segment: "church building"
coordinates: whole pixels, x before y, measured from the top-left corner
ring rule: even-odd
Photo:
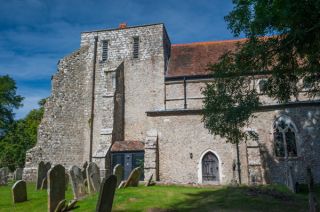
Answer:
[[[218,61],[220,56],[229,51],[236,50],[239,40],[214,41],[184,44],[171,44],[164,24],[155,24],[136,26],[121,24],[118,28],[86,32],[81,33],[80,48],[59,61],[57,73],[52,77],[52,92],[45,105],[45,113],[38,130],[38,140],[36,146],[27,152],[23,179],[32,180],[36,174],[37,165],[41,160],[55,164],[61,164],[67,168],[73,165],[81,166],[85,161],[98,163],[103,177],[109,175],[116,164],[122,164],[125,169],[125,179],[132,169],[139,166],[143,167],[144,173],[140,180],[146,179],[152,174],[154,179],[163,183],[194,184],[227,184],[240,181],[245,184],[261,184],[272,183],[293,184],[306,182],[306,168],[311,167],[316,182],[320,184],[320,109],[318,100],[307,98],[303,90],[297,98],[283,105],[264,95],[263,86],[266,76],[256,76],[255,82],[263,104],[255,114],[256,118],[252,122],[245,130],[252,131],[258,135],[258,139],[241,142],[238,146],[227,142],[219,136],[210,134],[202,121],[202,106],[203,96],[201,90],[206,84],[214,80],[209,74],[207,65]]]

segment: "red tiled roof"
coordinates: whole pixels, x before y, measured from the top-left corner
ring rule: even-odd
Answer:
[[[210,63],[216,63],[222,55],[228,51],[235,51],[237,42],[242,42],[246,39],[239,39],[237,40],[214,41],[210,42],[202,42],[186,44],[175,44],[171,46],[171,57],[169,63],[169,67],[167,72],[166,77],[188,76],[197,75],[208,75],[207,66]]]
[[[111,148],[112,153],[113,152],[130,151],[143,151],[144,149],[144,143],[140,141],[130,141],[126,140],[128,141],[115,141]]]

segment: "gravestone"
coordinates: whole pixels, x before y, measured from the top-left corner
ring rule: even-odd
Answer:
[[[124,186],[124,188],[131,186],[134,187],[138,186],[139,181],[140,177],[142,171],[140,167],[136,167],[138,168],[133,169],[128,178]]]
[[[48,182],[47,181],[47,177],[45,177],[42,182],[41,186],[41,190],[46,190],[47,188]]]
[[[48,211],[50,212],[54,212],[60,202],[65,199],[65,169],[62,165],[58,164],[49,170],[48,175]]]
[[[82,172],[84,180],[85,179],[87,178],[86,171],[86,170],[88,166],[88,162],[87,161],[83,164],[82,168]]]
[[[123,188],[126,182],[125,180],[123,181],[121,181],[118,187],[118,189]]]
[[[309,212],[319,212],[320,210],[319,204],[317,200],[314,188],[314,182],[312,174],[311,169],[309,166],[307,169],[307,178],[309,193]]]
[[[12,193],[13,203],[17,203],[27,201],[27,191],[26,182],[22,180],[18,180],[12,187]]]
[[[117,186],[116,184],[117,188],[120,184],[124,174],[124,169],[122,165],[118,164],[114,167],[113,172],[113,176],[114,174],[117,178]]]
[[[44,178],[47,177],[47,174],[50,168],[51,168],[51,164],[49,162],[45,163],[42,160],[38,165],[37,175],[37,179],[36,188],[37,190],[41,189],[41,186]]]
[[[15,181],[22,180],[23,170],[23,168],[17,168],[14,173],[14,179]]]
[[[66,207],[66,200],[64,199],[65,200],[61,200],[56,207],[54,211],[55,212],[61,212],[65,211]]]
[[[45,167],[48,173],[48,171],[49,171],[51,167],[51,163],[50,162],[46,162],[48,163],[45,163]]]
[[[8,181],[9,169],[8,167],[2,167],[4,168],[0,168],[0,185],[7,185]]]
[[[85,184],[82,171],[79,167],[75,166],[72,166],[69,171],[70,176],[70,180],[73,193],[74,197],[74,199],[78,199],[81,198],[86,195],[86,191]]]
[[[100,186],[100,170],[98,166],[95,163],[91,162],[90,162],[86,170],[86,175],[88,180],[87,181],[88,185],[88,189],[89,193],[99,192]]]
[[[292,172],[292,167],[289,167],[288,171],[287,175],[288,173],[287,182],[288,180],[287,184],[288,188],[293,192],[295,192],[295,185]]]
[[[67,210],[69,211],[78,207],[80,206],[76,206],[76,205],[78,201],[74,199],[70,201],[67,206]]]
[[[152,181],[153,175],[152,173],[147,181],[146,180],[145,186],[149,186],[152,185]]]
[[[85,187],[86,191],[85,189],[86,193],[89,193],[88,188],[88,179],[84,179],[84,183]]]
[[[117,178],[115,175],[111,175],[108,179],[104,178],[101,184],[100,191],[96,208],[96,212],[111,212],[114,196],[115,191],[117,183]]]
[[[69,180],[69,174],[65,173],[65,190],[69,189],[68,188]]]

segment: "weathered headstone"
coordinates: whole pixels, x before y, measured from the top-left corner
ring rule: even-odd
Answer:
[[[13,203],[17,203],[27,201],[27,191],[26,182],[22,180],[18,180],[13,186],[12,189],[12,193]]]
[[[88,165],[86,172],[88,185],[88,189],[89,193],[99,192],[100,186],[100,170],[98,166],[95,163],[91,162]]]
[[[48,163],[45,163],[45,167],[48,173],[48,171],[49,171],[51,167],[51,163],[50,162],[46,162]]]
[[[66,200],[64,199],[65,200],[61,200],[56,207],[54,211],[55,212],[61,212],[65,211],[66,207]]]
[[[48,182],[47,181],[47,177],[45,177],[42,182],[41,186],[41,190],[46,190],[47,188]]]
[[[141,173],[141,169],[142,168],[138,167],[134,169],[133,169],[128,178],[124,186],[124,188],[131,186],[133,187],[138,186],[139,181]]]
[[[23,170],[23,168],[17,168],[14,173],[14,179],[15,181],[22,180]]]
[[[147,181],[146,180],[145,186],[149,186],[152,185],[151,181],[152,183],[153,174],[151,174]]]
[[[86,179],[88,178],[84,179],[84,183],[85,187],[86,191],[85,189],[86,193],[89,193],[88,186],[89,188],[88,183],[88,179]]]
[[[123,181],[121,181],[118,187],[119,189],[124,187],[124,186],[126,182],[124,179]]]
[[[288,171],[287,175],[288,173],[287,182],[288,180],[287,184],[288,188],[293,192],[295,192],[295,185],[292,172],[292,167],[290,167],[289,166]]]
[[[307,177],[309,193],[309,212],[319,212],[320,210],[319,203],[318,203],[314,189],[314,182],[312,174],[311,169],[309,166],[307,169]]]
[[[75,199],[77,199],[81,198],[86,195],[86,191],[85,184],[82,171],[79,167],[75,166],[72,166],[69,171],[70,176],[70,180],[73,193]]]
[[[117,183],[117,178],[115,175],[111,175],[108,179],[104,178],[101,184],[100,191],[96,208],[96,212],[111,212],[113,203],[114,195]]]
[[[69,189],[68,188],[69,182],[69,174],[65,173],[65,190]]]
[[[86,160],[82,167],[82,171],[83,177],[85,180],[87,178],[86,171],[86,170],[88,166],[88,162]]]
[[[51,165],[48,161],[46,164],[42,161],[38,164],[37,177],[36,188],[37,190],[41,189],[41,186],[44,178],[47,177],[47,174],[50,168],[51,168]]]
[[[8,167],[2,167],[4,168],[0,168],[0,185],[7,185],[8,181],[9,169]]]
[[[48,177],[48,211],[50,212],[54,212],[60,202],[65,199],[65,169],[62,165],[58,164],[49,170],[47,177]]]
[[[120,184],[124,174],[124,169],[122,165],[118,164],[114,167],[113,172],[113,176],[114,174],[117,178],[117,186],[116,184],[117,188]]]
[[[78,201],[74,199],[70,201],[67,206],[67,210],[69,211],[76,208],[78,207],[76,205]]]
[[[46,176],[47,173],[45,171],[46,167],[45,169],[45,163],[42,161],[40,161],[39,165],[38,163],[37,175],[36,188],[37,190],[41,188],[41,183],[42,185],[43,180]]]

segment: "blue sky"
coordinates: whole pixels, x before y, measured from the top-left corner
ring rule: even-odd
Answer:
[[[51,77],[56,71],[56,64],[59,59],[77,49],[80,44],[80,32],[117,27],[122,22],[127,22],[128,26],[155,23],[165,23],[169,36],[172,43],[184,43],[216,40],[233,39],[232,35],[228,29],[223,17],[232,9],[231,0],[145,0],[6,0],[2,0],[0,8],[0,75],[8,74],[16,81],[19,94],[25,97],[24,107],[16,111],[16,118],[22,118],[32,109],[37,107],[37,102],[41,99],[49,96],[51,88]]]

